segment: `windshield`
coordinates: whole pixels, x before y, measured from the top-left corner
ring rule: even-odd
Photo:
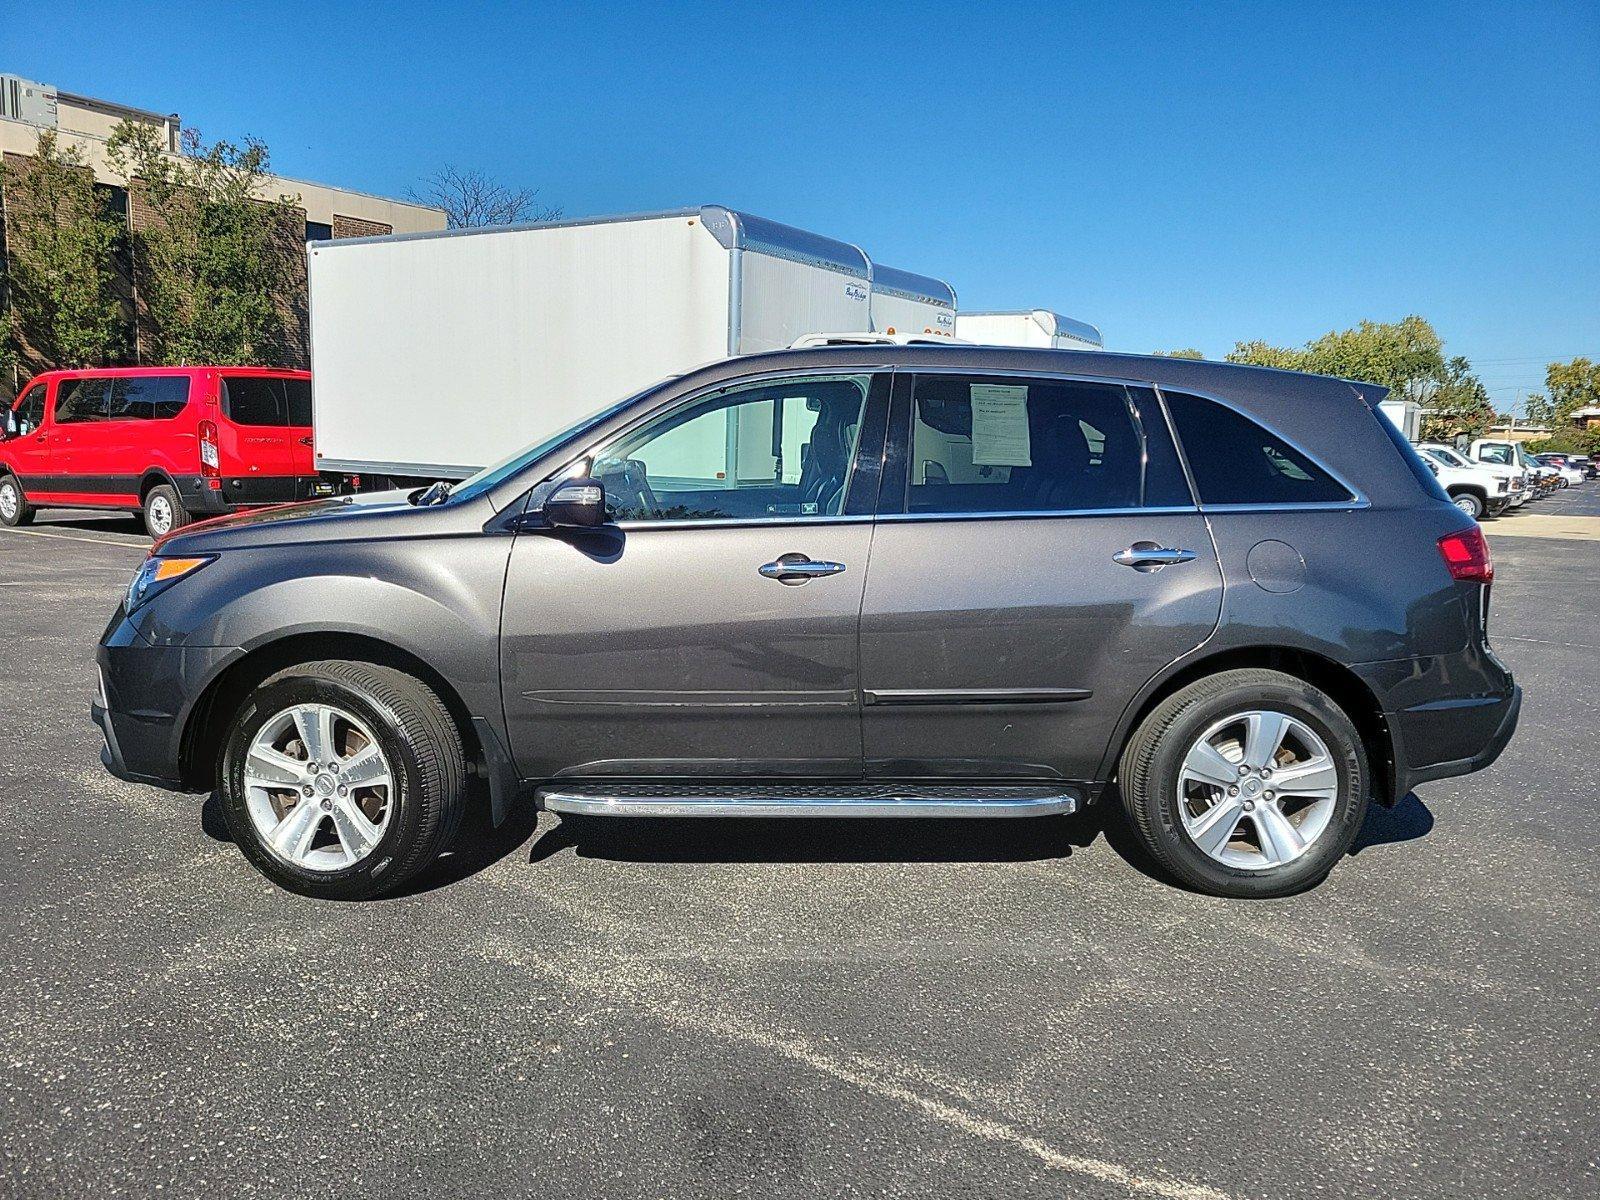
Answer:
[[[553,452],[569,441],[576,442],[589,431],[664,384],[676,376],[654,384],[579,420],[535,445],[521,449],[504,459],[483,469],[449,489],[448,498],[453,502],[474,499],[492,490],[513,477],[541,458]]]

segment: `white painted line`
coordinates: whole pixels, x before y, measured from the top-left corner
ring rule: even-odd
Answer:
[[[134,550],[145,550],[145,548],[136,543],[113,541],[75,535],[9,528],[10,529],[0,529],[0,533],[47,538],[58,540],[67,540]]]

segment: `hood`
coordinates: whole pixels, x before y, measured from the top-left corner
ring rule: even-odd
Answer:
[[[481,529],[494,510],[483,500],[418,507],[409,502],[414,490],[395,490],[274,506],[196,523],[175,531],[151,547],[154,555],[199,555],[253,547],[370,539],[438,536]]]

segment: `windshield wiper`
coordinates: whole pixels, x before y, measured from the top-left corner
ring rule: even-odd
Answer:
[[[415,506],[428,506],[442,503],[451,493],[453,486],[450,482],[441,480],[434,483],[412,496],[411,501]]]

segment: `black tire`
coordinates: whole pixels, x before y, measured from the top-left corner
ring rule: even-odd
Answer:
[[[1459,509],[1464,512],[1475,520],[1481,519],[1484,512],[1483,502],[1472,492],[1459,492],[1451,495],[1452,503]]]
[[[1272,898],[1296,893],[1320,882],[1349,849],[1361,827],[1369,801],[1370,788],[1364,748],[1359,735],[1346,713],[1326,694],[1297,677],[1271,670],[1250,668],[1226,671],[1191,683],[1157,705],[1140,724],[1125,748],[1118,767],[1122,800],[1137,835],[1155,860],[1185,885],[1210,894],[1234,898]],[[1324,742],[1337,770],[1339,791],[1328,825],[1296,859],[1263,869],[1234,868],[1207,855],[1185,831],[1180,814],[1179,772],[1189,748],[1216,722],[1253,709],[1282,712],[1301,721]]]
[[[158,539],[190,523],[194,518],[185,507],[176,489],[167,484],[160,484],[150,489],[145,498],[143,508],[144,525],[147,533],[153,538]],[[162,512],[170,514],[170,518],[163,529]]]
[[[420,680],[394,669],[360,662],[324,661],[299,665],[268,678],[249,696],[234,719],[219,767],[218,791],[223,813],[233,838],[250,862],[272,881],[289,890],[324,899],[349,900],[370,899],[396,890],[431,862],[454,838],[465,806],[466,762],[459,730],[441,699]],[[288,862],[268,849],[249,812],[244,781],[245,758],[253,738],[268,721],[293,705],[306,703],[334,704],[360,719],[371,731],[392,768],[395,784],[384,835],[364,858],[341,870],[312,871]]]
[[[0,524],[10,527],[29,525],[34,521],[35,509],[28,501],[19,482],[13,474],[0,475],[0,508]]]

